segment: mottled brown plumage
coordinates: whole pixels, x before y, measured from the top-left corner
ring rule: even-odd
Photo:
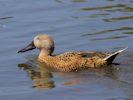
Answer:
[[[44,34],[46,35],[39,35],[35,37],[33,42],[25,48],[19,51],[20,52],[24,52],[30,50],[35,48],[33,47],[38,47],[36,48],[40,49],[40,53],[38,58],[39,60],[40,61],[48,65],[49,66],[54,68],[60,71],[65,72],[69,72],[79,70],[91,68],[96,68],[106,66],[109,64],[113,63],[112,62],[119,53],[125,50],[125,49],[117,51],[117,52],[110,54],[106,53],[94,52],[67,52],[62,54],[56,55],[52,55],[52,54],[54,50],[54,42],[52,38],[48,35]]]
[[[102,59],[101,58],[97,56],[93,56],[93,53],[75,52],[66,52],[66,53],[58,55],[52,56],[53,55],[49,56],[41,56],[39,57],[39,61],[43,62],[47,64],[49,65],[47,66],[54,67],[56,69],[60,71],[67,72],[79,70],[83,69],[94,68],[103,66],[107,64],[107,62]]]

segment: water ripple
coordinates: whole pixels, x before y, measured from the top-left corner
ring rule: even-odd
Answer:
[[[82,8],[80,9],[86,11],[93,10],[101,10],[114,8],[119,8],[126,7],[126,5],[122,4],[119,4],[115,5],[105,6],[92,8],[88,7],[86,8]]]
[[[132,12],[133,10],[133,8],[128,6],[129,5],[121,4],[117,4],[115,5],[111,5],[99,7],[95,7],[91,8],[89,7],[79,9],[81,10],[86,11],[97,10],[101,10],[99,11],[103,10],[109,12],[117,12],[115,11],[124,12]]]
[[[109,40],[116,39],[125,38],[129,36],[110,36],[110,37],[98,38],[90,39],[93,40]]]
[[[7,17],[0,17],[0,20],[4,20],[9,19],[14,17],[9,16]]]
[[[93,33],[88,33],[82,34],[82,36],[93,35],[97,35],[109,33],[117,31],[132,31],[133,29],[133,27],[120,27],[122,28],[112,29],[104,30],[99,32]]]
[[[133,16],[124,16],[120,17],[107,19],[102,19],[106,22],[110,22],[117,21],[126,20],[133,19]]]

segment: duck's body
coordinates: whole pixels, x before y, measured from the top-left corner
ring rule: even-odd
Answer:
[[[39,57],[39,61],[43,62],[47,64],[52,67],[53,67],[58,70],[64,72],[69,72],[78,70],[90,68],[90,67],[92,68],[101,67],[107,65],[106,61],[103,60],[97,56],[89,57],[90,53],[80,52],[66,52],[66,53],[58,55],[52,56],[53,55],[49,56],[41,56]]]
[[[39,60],[39,61],[43,62],[49,66],[54,68],[60,71],[65,72],[69,72],[79,70],[91,68],[96,68],[106,66],[109,64],[111,64],[115,57],[121,52],[125,50],[125,49],[117,51],[117,52],[109,54],[108,53],[92,52],[67,52],[62,54],[56,55],[52,55],[52,53],[54,50],[54,42],[52,38],[50,36],[46,35],[39,35],[35,37],[33,42],[25,48],[19,51],[20,52],[24,52],[35,48],[36,47],[41,50],[38,58]],[[30,45],[30,49],[29,47]]]
[[[61,54],[57,55],[45,56],[39,56],[39,61],[46,63],[48,66],[53,67],[58,70],[60,71],[67,72],[74,71],[78,70],[87,69],[91,67],[92,68],[101,67],[107,65],[107,62],[101,58],[97,56],[94,56],[93,53],[85,52],[68,52]]]

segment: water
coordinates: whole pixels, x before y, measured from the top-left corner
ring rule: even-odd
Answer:
[[[74,99],[79,100],[133,100],[133,59],[133,48],[132,44],[133,36],[133,1],[131,0],[44,0],[26,0],[28,1],[20,0],[0,0],[0,41],[1,45],[0,52],[1,56],[0,61],[0,98],[3,100],[30,100],[28,99],[37,100],[42,100],[46,99],[49,100],[53,99],[57,100],[61,99],[62,100]],[[113,65],[112,67],[100,69],[91,70],[79,72],[68,73],[54,72],[50,72],[46,69],[42,67],[36,67],[40,65],[36,61],[38,50],[31,51],[24,54],[17,54],[17,51],[27,45],[38,33],[46,33],[50,35],[54,38],[56,44],[56,48],[55,53],[61,53],[67,51],[76,51],[80,50],[89,51],[115,51],[121,48],[128,46],[129,48],[118,57],[115,61],[121,65]]]

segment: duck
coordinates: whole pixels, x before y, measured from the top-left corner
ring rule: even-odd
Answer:
[[[17,52],[19,53],[23,53],[27,51],[32,50],[36,48],[40,50],[40,52],[38,56],[38,60],[43,63],[44,63],[49,66],[59,71],[64,72],[73,72],[79,70],[86,70],[90,68],[98,68],[107,66],[112,64],[117,55],[121,53],[122,52],[127,49],[127,47],[125,48],[112,53],[94,52],[73,51],[69,51],[61,54],[56,54],[58,55],[53,54],[55,48],[55,44],[53,39],[50,35],[46,34],[40,34],[36,36],[35,36],[33,40],[29,45],[22,49]]]

